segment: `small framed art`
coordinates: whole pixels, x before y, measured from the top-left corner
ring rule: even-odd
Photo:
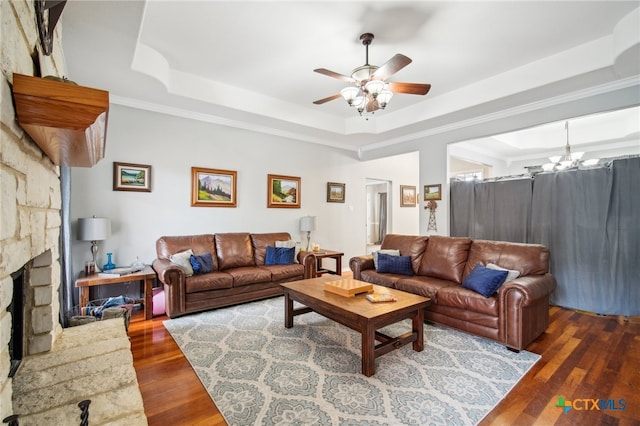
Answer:
[[[416,186],[401,185],[400,188],[401,207],[416,207]]]
[[[327,182],[327,202],[344,203],[345,201],[345,184],[343,183]]]
[[[301,178],[299,177],[287,176],[268,174],[268,181],[267,208],[300,208],[301,192]]]
[[[113,191],[126,191],[151,192],[151,171],[152,167],[148,165],[128,163],[114,162],[113,165]]]
[[[425,185],[424,188],[424,201],[435,200],[441,200],[441,184],[434,184],[432,185]]]
[[[191,202],[191,206],[210,207],[236,207],[237,203],[237,172],[235,171],[192,167]]]

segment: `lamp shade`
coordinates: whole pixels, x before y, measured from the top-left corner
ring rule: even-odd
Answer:
[[[314,231],[316,228],[316,217],[314,216],[305,216],[300,219],[300,231],[307,232]]]
[[[111,231],[111,225],[110,220],[106,218],[93,217],[91,218],[78,218],[78,228],[77,239],[87,241],[98,241],[107,239],[110,235]]]

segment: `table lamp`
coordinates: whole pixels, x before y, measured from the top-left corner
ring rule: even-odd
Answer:
[[[91,218],[78,218],[78,229],[77,240],[92,241],[91,250],[94,265],[98,271],[96,260],[98,249],[98,245],[97,241],[105,240],[110,236],[111,230],[111,224],[109,219],[94,216]]]
[[[308,252],[310,245],[310,235],[312,230],[313,232],[316,228],[316,216],[305,216],[300,219],[300,231],[307,233],[307,245],[306,249]]]

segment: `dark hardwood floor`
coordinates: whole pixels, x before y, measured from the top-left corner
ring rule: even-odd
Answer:
[[[542,358],[525,377],[480,424],[487,425],[640,425],[640,323],[635,317],[629,321],[616,317],[597,316],[556,307],[551,307],[550,312],[551,323],[545,334],[527,348],[531,352],[542,354]],[[142,312],[134,312],[129,331],[135,367],[149,425],[226,425],[225,421],[180,350],[162,324],[167,317],[159,317],[145,321]],[[566,414],[556,405],[560,396],[577,406]],[[594,410],[592,400],[614,400],[615,404],[604,410]],[[621,409],[620,400],[624,400],[625,410]]]

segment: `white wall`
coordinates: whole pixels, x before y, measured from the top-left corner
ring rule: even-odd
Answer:
[[[419,203],[421,212],[420,217],[420,234],[425,235],[449,235],[449,205],[448,157],[447,144],[443,141],[434,140],[425,141],[420,151],[421,158],[420,169],[420,185],[418,189]],[[430,211],[423,208],[427,204],[424,200],[424,185],[441,184],[441,200],[437,200],[436,219],[437,230],[427,230],[430,213]]]
[[[287,231],[297,240],[304,241],[298,229],[299,218],[308,214],[318,216],[318,227],[310,239],[325,248],[344,251],[343,269],[348,269],[348,258],[365,253],[366,233],[366,201],[365,178],[392,180],[392,233],[419,234],[419,208],[400,208],[399,185],[419,185],[419,156],[417,152],[363,162],[358,160],[355,153],[278,137],[111,104],[109,118],[105,158],[92,168],[72,168],[71,218],[74,231],[78,218],[95,216],[111,218],[112,234],[109,239],[100,243],[99,266],[106,262],[105,252],[112,252],[114,264],[129,265],[138,256],[144,263],[151,263],[155,256],[155,242],[159,236],[227,232],[260,232]],[[237,171],[237,208],[191,207],[191,166]],[[267,174],[301,176],[301,209],[267,208]],[[113,191],[113,161],[152,165],[152,193]],[[73,241],[72,252],[74,274],[82,270],[84,261],[91,259],[90,242]],[[346,186],[346,203],[326,203],[326,182],[344,182]]]

